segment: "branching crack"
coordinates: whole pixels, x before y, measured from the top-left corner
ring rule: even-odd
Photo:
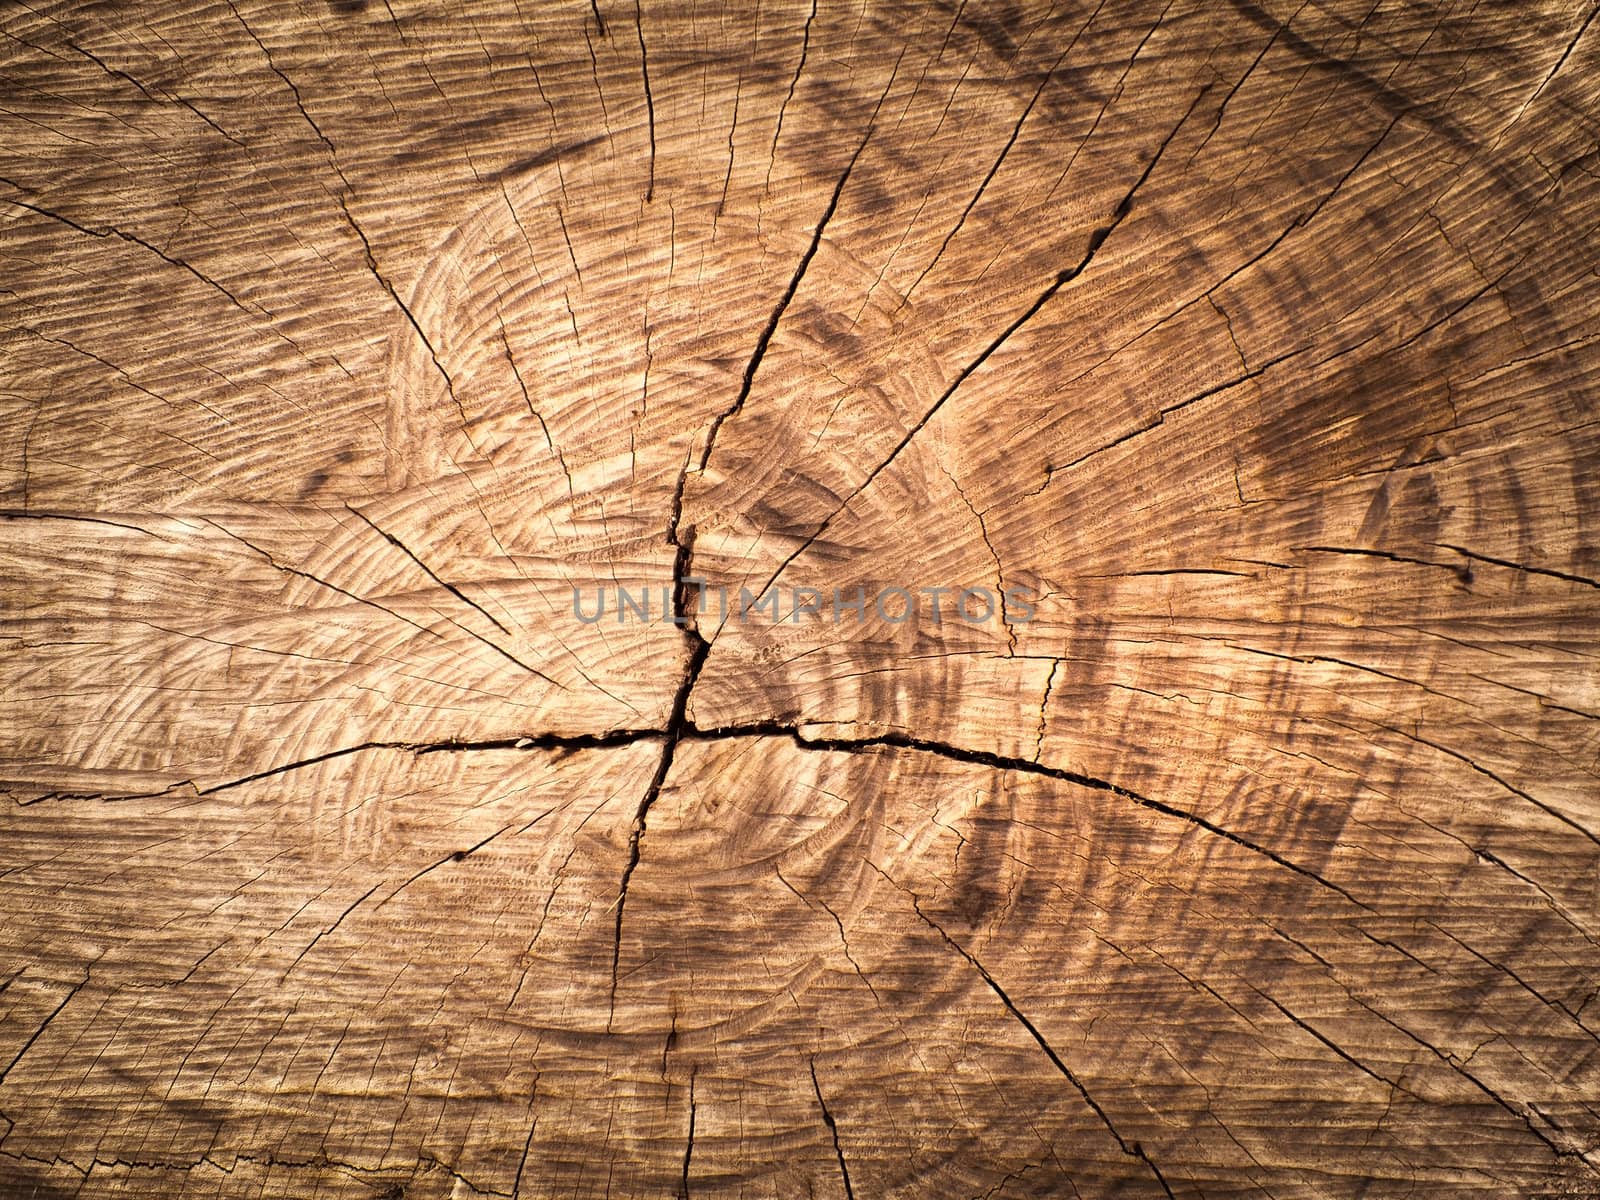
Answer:
[[[1334,892],[1365,912],[1371,908],[1342,886],[1303,865],[1195,813],[1140,794],[1109,781],[1032,761],[894,733],[856,739],[804,737],[798,727],[774,722],[701,729],[686,717],[689,697],[712,644],[691,627],[691,653],[665,729],[624,729],[601,734],[543,735],[482,741],[449,741],[436,743],[372,742],[330,751],[198,791],[205,796],[335,758],[374,749],[408,750],[417,753],[517,749],[551,749],[565,751],[618,747],[661,738],[662,754],[635,817],[628,858],[617,900],[617,934],[612,963],[612,1011],[620,956],[620,935],[628,883],[637,864],[649,809],[659,795],[680,741],[713,741],[749,737],[787,737],[802,749],[853,754],[876,747],[916,751],[958,762],[1053,779],[1117,796],[1142,808],[1190,824]],[[165,793],[143,793],[98,799],[138,799]]]
[[[1033,302],[992,340],[979,355],[960,371],[952,382],[905,434],[889,453],[778,566],[757,594],[762,594],[800,554],[818,539],[841,513],[891,464],[970,377],[1008,340],[1040,311],[1063,288],[1086,270],[1105,241],[1118,227],[1131,211],[1136,194],[1149,178],[1169,145],[1213,85],[1207,82],[1198,92],[1183,117],[1165,136],[1137,178],[1127,190],[1115,208],[1110,223],[1091,232],[1084,252],[1077,263],[1061,271]]]

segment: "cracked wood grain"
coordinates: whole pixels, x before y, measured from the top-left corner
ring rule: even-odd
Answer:
[[[1600,294],[1593,5],[1450,8],[1331,3],[735,3],[179,4],[15,7],[0,14],[0,593],[0,1186],[3,1197],[887,1197],[1526,1196],[1600,1193],[1600,600]],[[923,598],[902,620],[871,598],[899,586]]]

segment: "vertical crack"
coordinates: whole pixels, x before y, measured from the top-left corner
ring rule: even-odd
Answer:
[[[840,1141],[836,1122],[822,1094],[813,1057],[809,1064],[811,1080],[824,1123],[829,1130],[841,1174],[846,1200],[854,1200],[854,1194],[846,1162]]]
[[[689,1180],[694,1144],[697,1110],[694,1093],[695,1081],[695,1074],[692,1069],[689,1077],[688,1124],[686,1146],[682,1166],[679,1194],[680,1200],[689,1200],[690,1192]]]
[[[662,751],[654,773],[636,811],[629,839],[628,854],[615,903],[615,924],[607,1030],[611,1030],[614,1021],[623,927],[629,883],[641,857],[641,841],[646,831],[649,812],[660,793],[673,762],[677,746],[692,727],[687,717],[688,701],[712,646],[700,632],[690,604],[692,584],[691,568],[695,530],[693,526],[681,527],[683,495],[688,473],[687,455],[677,480],[666,533],[667,543],[675,547],[673,566],[673,621],[683,630],[691,648],[682,679],[675,694],[663,738]]]
[[[1039,763],[1042,757],[1043,739],[1046,732],[1047,709],[1061,662],[1061,657],[1053,660],[1039,708],[1039,716],[1036,734],[1034,762]]]
[[[770,191],[771,168],[776,159],[777,149],[787,106],[792,99],[807,59],[812,26],[817,13],[817,0],[812,0],[811,8],[804,27],[801,51],[794,75],[790,82],[788,91],[780,107],[773,139],[765,187]]]
[[[1003,564],[989,537],[985,516],[970,500],[956,475],[941,463],[940,468],[953,485],[959,496],[978,524],[980,535],[994,562],[996,573],[996,602],[1001,622],[1006,630],[1008,642],[1008,657],[1015,654],[1017,643],[1016,632],[1006,613],[1006,590],[1004,581]]]
[[[656,147],[655,118],[653,100],[648,69],[648,55],[642,28],[642,7],[641,0],[636,0],[635,7],[636,29],[641,55],[641,69],[644,95],[646,103],[649,140],[649,172],[646,197],[646,202],[652,202],[655,182]],[[605,30],[602,24],[601,31],[603,36]]]

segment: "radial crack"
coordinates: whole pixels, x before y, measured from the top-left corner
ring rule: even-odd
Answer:
[[[940,260],[951,242],[960,232],[972,211],[979,202],[1020,136],[1023,127],[1036,106],[1045,89],[1067,56],[1097,17],[1106,0],[1101,1],[1044,74],[1015,124],[1009,136],[986,174],[954,225],[944,238],[935,254],[904,293],[901,305],[906,303],[926,276]]]
[[[1145,796],[1109,781],[1032,761],[896,733],[889,733],[856,739],[804,737],[797,726],[778,723],[757,723],[704,730],[692,726],[682,735],[693,740],[713,740],[744,736],[788,736],[799,748],[850,753],[877,746],[928,753],[954,761],[1044,777],[1119,796],[1143,808],[1185,822],[1247,850],[1336,893],[1360,909],[1371,912],[1370,907],[1345,888],[1302,865],[1190,811]]]
[[[1181,119],[1165,136],[1148,162],[1114,209],[1110,223],[1093,231],[1090,235],[1084,252],[1077,263],[1061,271],[1039,296],[973,359],[905,434],[890,452],[834,509],[806,539],[782,561],[759,591],[762,595],[791,563],[829,528],[834,520],[893,462],[964,383],[1009,339],[1041,310],[1064,287],[1082,274],[1089,266],[1100,248],[1131,211],[1135,195],[1149,178],[1168,146],[1213,85],[1207,82],[1199,91]]]
[[[71,1000],[88,984],[90,977],[89,972],[85,969],[85,978],[73,986],[54,1009],[26,1040],[12,1059],[0,1072],[0,1082],[4,1081],[11,1071],[22,1059]]]
[[[399,549],[433,581],[463,603],[476,611],[507,636],[515,635],[480,605],[467,596],[460,588],[437,575],[429,566],[397,537],[379,526],[363,513],[346,502],[344,507],[387,541]],[[568,689],[548,675],[520,659],[492,640],[457,622],[460,628],[519,667],[563,691]]]
[[[356,220],[343,193],[335,193],[335,199],[348,224],[361,243],[366,264],[372,275],[391,298],[418,337],[443,381],[446,391],[458,412],[463,431],[470,441],[467,415],[455,389],[452,377],[446,369],[429,337],[409,307],[401,297],[393,284],[380,270],[371,244],[364,230]]]
[[[6,198],[6,202],[66,226],[80,233],[99,239],[114,237],[128,243],[142,248],[169,265],[185,271],[199,281],[224,296],[232,305],[253,318],[255,314],[242,303],[234,293],[187,262],[168,254],[143,238],[111,225],[98,229],[83,225],[63,215],[19,199]],[[29,191],[10,179],[0,178],[0,182],[22,191]]]
[[[1115,1140],[1125,1155],[1140,1160],[1154,1176],[1168,1197],[1175,1195],[1161,1171],[1145,1152],[1139,1141],[1128,1141],[1118,1130],[1104,1109],[1046,1039],[1037,1027],[1017,1006],[985,966],[922,910],[919,900],[914,894],[910,894],[912,905],[917,915],[942,938],[944,942],[974,968],[989,988],[1014,1018],[1031,1036],[1057,1070],[1067,1079]],[[868,863],[895,886],[900,886],[878,867]]]
[[[872,136],[873,128],[871,124],[835,185],[827,205],[814,229],[810,242],[801,257],[786,289],[780,297],[758,339],[743,376],[740,389],[732,406],[717,416],[711,424],[699,461],[699,470],[704,471],[710,459],[718,433],[724,422],[742,410],[751,392],[755,376],[781,318],[795,295],[806,272],[820,245],[826,226],[836,211],[841,195],[860,156]]]

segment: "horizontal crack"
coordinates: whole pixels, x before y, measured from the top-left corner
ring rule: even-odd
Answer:
[[[746,736],[788,737],[802,748],[849,753],[876,746],[924,752],[954,761],[1043,777],[1113,794],[1149,810],[1193,825],[1334,891],[1359,908],[1370,911],[1370,907],[1344,888],[1306,867],[1190,811],[1148,797],[1107,780],[1029,760],[896,733],[853,739],[805,737],[797,726],[764,722],[720,727],[706,731],[691,725],[682,735],[687,740],[716,740]]]
[[[1112,794],[1150,811],[1193,825],[1335,892],[1360,909],[1370,911],[1370,907],[1346,889],[1302,865],[1188,810],[1151,798],[1107,780],[1029,760],[896,733],[854,739],[805,737],[798,727],[771,721],[702,729],[687,718],[688,698],[710,651],[710,643],[693,630],[693,649],[666,728],[623,729],[597,734],[557,735],[552,734],[473,741],[455,740],[434,743],[368,742],[264,770],[232,781],[197,790],[198,795],[207,796],[290,771],[367,750],[390,749],[419,753],[520,749],[584,750],[610,748],[661,739],[664,750],[637,812],[626,865],[616,904],[618,937],[613,956],[613,979],[619,966],[621,921],[629,881],[639,859],[639,843],[650,807],[659,796],[680,741],[710,742],[749,737],[789,738],[801,749],[851,753],[874,747],[915,751],[967,764],[1032,775]],[[175,785],[157,792],[110,796],[54,794],[19,803],[34,803],[49,799],[134,800],[173,792]]]
[[[599,733],[529,735],[479,740],[454,739],[432,742],[375,740],[338,748],[203,788],[186,781],[198,796],[210,796],[265,779],[367,751],[395,750],[422,755],[431,753],[506,750],[553,750],[569,752],[623,746],[664,736],[665,730],[628,728]],[[111,794],[53,792],[18,802],[24,806],[47,801],[88,800],[116,802],[155,798],[175,792],[185,785],[181,781],[155,791]]]

